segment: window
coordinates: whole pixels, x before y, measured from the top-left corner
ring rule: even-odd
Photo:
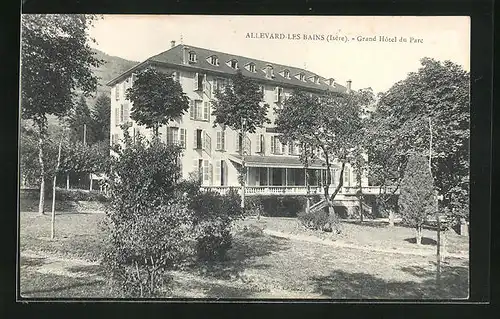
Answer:
[[[203,137],[203,142],[202,146],[203,150],[204,150],[209,154],[211,154],[211,148],[212,142],[211,144],[211,139],[210,135],[206,132],[204,132]]]
[[[328,81],[330,86],[335,86],[335,80],[332,78],[331,77]]]
[[[305,79],[305,74],[304,73],[300,73],[299,76],[299,80],[301,81],[305,81],[303,82],[307,81]]]
[[[203,160],[203,183],[205,184],[209,184],[212,179],[212,166],[209,161],[210,160]]]
[[[174,127],[167,127],[167,144],[173,144],[178,145],[183,148],[186,148],[186,129],[182,128]]]
[[[297,143],[295,148],[296,152],[296,155],[300,155],[302,152],[302,145],[298,143]]]
[[[256,152],[260,153],[264,153],[265,151],[265,147],[264,143],[265,139],[263,134],[259,134],[261,135],[258,135],[257,148]]]
[[[237,60],[233,60],[235,59],[231,60],[229,63],[229,66],[234,69],[237,69],[238,68],[238,64]]]
[[[275,90],[275,102],[278,103],[281,101],[282,90],[284,90],[280,87],[276,87]]]
[[[202,181],[203,175],[203,159],[197,159],[193,160],[193,172],[196,174],[199,181]]]
[[[194,90],[196,91],[203,90],[203,84],[205,80],[206,76],[205,74],[197,73],[195,73],[194,84]]]
[[[266,78],[274,78],[274,71],[272,66],[271,65],[267,65],[265,70],[266,74]]]
[[[210,102],[206,101],[204,102],[203,113],[203,120],[208,121],[209,121],[210,117]]]
[[[284,70],[283,75],[285,78],[290,79],[290,74],[289,70]]]
[[[289,154],[292,155],[296,155],[296,144],[294,142],[290,142],[289,145]]]
[[[203,143],[202,139],[203,135],[203,131],[200,129],[196,129],[194,132],[194,149],[202,149],[203,147],[202,143]]]
[[[190,51],[188,56],[189,60],[189,62],[194,62],[192,63],[196,62],[196,53],[194,51]]]
[[[224,151],[225,149],[225,132],[222,130],[216,132],[216,150],[220,151]]]
[[[190,119],[195,120],[205,121],[209,121],[210,119],[210,111],[211,111],[209,102],[204,102],[200,100],[190,100]]]
[[[284,150],[284,147],[280,141],[278,136],[271,136],[271,152],[274,154],[282,154]]]
[[[248,71],[254,73],[256,72],[256,68],[254,63],[251,63],[247,65],[247,67]]]
[[[209,57],[208,62],[213,65],[218,66],[219,66],[219,61],[218,57],[214,55],[214,56]]]
[[[286,154],[286,143],[280,143],[281,145],[281,154]]]

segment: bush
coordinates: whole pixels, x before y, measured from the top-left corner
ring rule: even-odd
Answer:
[[[179,168],[176,163],[181,151],[178,147],[164,144],[156,140],[148,142],[139,137],[134,144],[126,137],[127,146],[124,150],[116,149],[118,156],[112,165],[112,177],[110,181],[111,201],[106,213],[107,247],[104,256],[104,264],[106,268],[123,289],[124,295],[145,297],[157,295],[165,283],[164,272],[183,263],[194,252],[194,240],[193,223],[195,215],[193,210],[188,207],[188,202],[175,191],[180,174]]]
[[[68,190],[64,189],[56,189],[56,201],[88,201],[107,202],[109,199],[103,194],[97,191],[92,191],[72,189]],[[38,200],[40,195],[39,189],[21,189],[20,192],[20,199],[23,200],[23,199]],[[47,189],[45,192],[45,199],[47,200],[52,199],[52,189]]]
[[[306,196],[285,196],[263,195],[259,195],[257,196],[250,196],[246,198],[246,209],[248,206],[248,213],[256,215],[259,211],[262,216],[273,217],[297,217],[299,213],[305,211],[306,205]],[[311,204],[320,200],[320,196],[314,195],[309,198],[311,198]]]
[[[198,259],[204,261],[216,261],[225,259],[227,251],[231,248],[232,237],[230,231],[232,222],[237,219],[242,217],[242,212],[240,206],[240,198],[236,191],[231,190],[226,196],[212,191],[200,192],[199,183],[195,181],[189,182],[184,182],[180,188],[185,193],[189,203],[189,208],[194,211],[194,222],[196,237],[196,251]]]

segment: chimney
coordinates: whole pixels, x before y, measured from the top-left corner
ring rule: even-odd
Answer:
[[[352,80],[348,80],[347,83],[347,93],[350,93],[351,91],[351,86]]]
[[[184,46],[182,52],[182,63],[184,64],[188,64],[188,52],[189,48]]]
[[[171,42],[171,48],[175,47],[175,42],[173,39]]]

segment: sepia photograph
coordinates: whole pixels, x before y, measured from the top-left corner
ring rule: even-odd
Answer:
[[[470,17],[461,16],[325,16],[22,14],[20,27],[19,114],[18,299],[25,301],[47,298],[57,300],[143,300],[341,300],[466,301],[470,295],[469,265],[470,111]]]

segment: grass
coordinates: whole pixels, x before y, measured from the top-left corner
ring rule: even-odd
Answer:
[[[368,221],[362,223],[351,221],[342,223],[342,233],[339,235],[328,233],[308,230],[299,225],[295,218],[264,218],[259,220],[253,219],[249,219],[243,222],[242,225],[256,225],[260,227],[291,234],[299,234],[309,236],[314,236],[356,246],[410,251],[436,251],[436,231],[424,229],[422,243],[420,246],[415,244],[415,234],[413,229],[400,226],[389,227],[388,224]],[[457,234],[452,230],[446,231],[446,251],[450,253],[457,253],[468,254],[469,238]]]
[[[451,299],[467,297],[468,285],[468,260],[449,258],[442,268],[440,289],[435,283],[435,256],[425,256],[372,252],[357,249],[332,247],[325,244],[280,238],[257,232],[235,231],[232,247],[225,262],[213,264],[201,264],[170,273],[174,279],[164,297],[202,298],[330,298],[339,299],[352,298],[417,299],[440,298]],[[98,260],[102,249],[100,224],[104,214],[61,214],[56,217],[56,240],[50,240],[50,216],[41,216],[35,213],[21,213],[21,232],[20,237],[21,251],[41,252],[39,258],[21,258],[21,293],[27,297],[82,298],[119,297],[107,280],[102,279],[102,268],[98,265],[66,265],[66,275],[39,271],[52,265],[45,256],[63,256],[68,260],[77,259]],[[344,223],[344,232],[337,240],[365,245],[394,247],[401,249],[417,246],[405,240],[413,235],[412,229],[397,227],[392,229]],[[246,219],[239,226],[253,224],[282,231],[297,232],[295,220],[282,218],[264,218],[259,221]],[[450,246],[457,250],[466,250],[467,239],[450,237]],[[71,273],[87,273],[86,277],[74,278]],[[422,245],[419,249],[435,249],[428,245]],[[432,233],[424,232],[425,237],[432,238]],[[326,236],[319,232],[315,236]]]

